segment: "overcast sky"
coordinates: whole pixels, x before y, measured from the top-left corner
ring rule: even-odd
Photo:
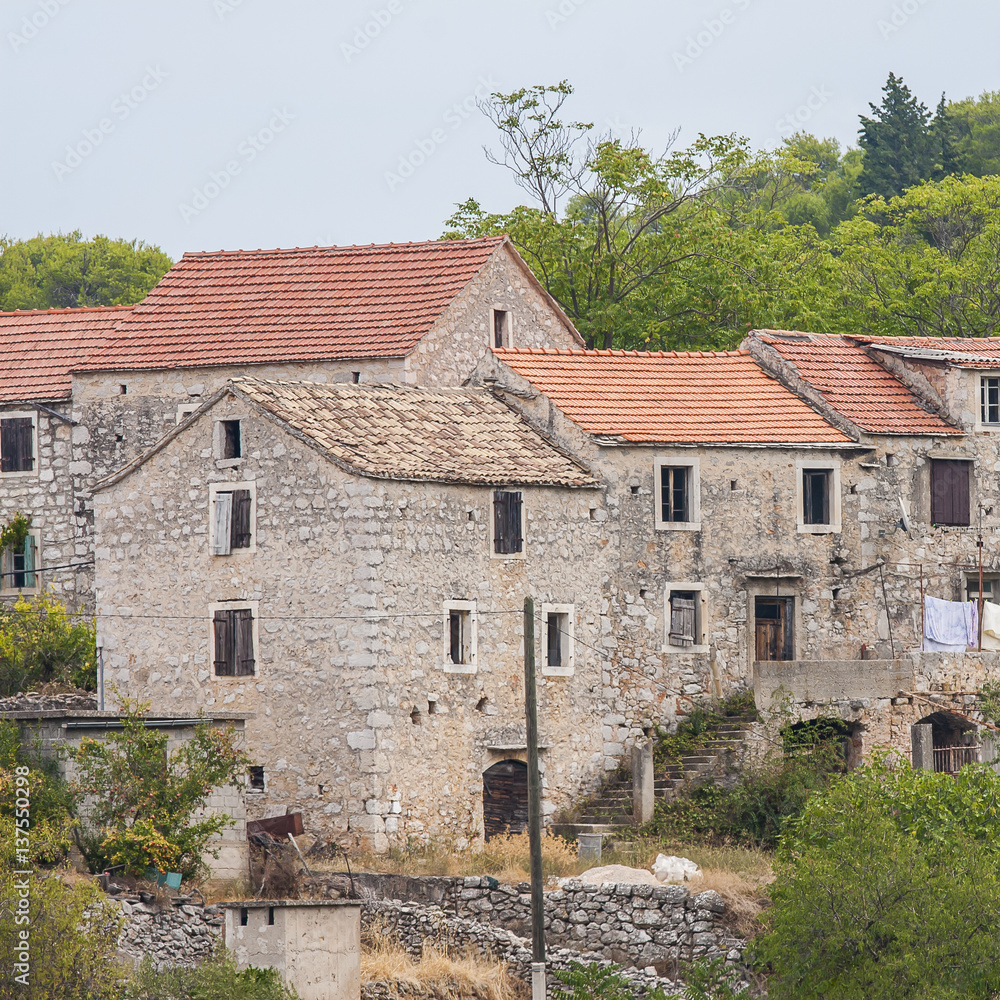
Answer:
[[[646,144],[658,149],[678,127],[682,146],[701,133],[743,133],[759,146],[773,145],[794,126],[854,144],[858,121],[892,69],[932,108],[944,90],[953,99],[1000,88],[1000,5],[993,0],[701,0],[668,3],[649,0],[516,0],[486,3],[429,0],[1,0],[0,77],[3,122],[0,233],[15,238],[75,229],[156,243],[175,258],[187,250],[366,243],[437,238],[455,203],[473,195],[495,212],[511,208],[520,197],[504,170],[488,163],[481,148],[493,140],[492,128],[475,107],[475,95],[567,78],[576,89],[566,114],[623,134],[640,127]]]

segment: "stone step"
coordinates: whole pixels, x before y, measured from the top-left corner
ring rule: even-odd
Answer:
[[[577,822],[573,823],[556,824],[548,828],[552,834],[574,841],[580,833],[598,833],[602,834],[620,836],[623,827],[600,823],[592,823]]]
[[[629,826],[633,825],[633,818],[617,815],[603,815],[590,813],[578,817],[579,824],[600,824],[614,827]]]

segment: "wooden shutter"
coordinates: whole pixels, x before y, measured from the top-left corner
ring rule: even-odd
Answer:
[[[522,493],[498,491],[494,495],[494,548],[496,553],[507,554],[522,552],[523,542],[521,527],[522,515]]]
[[[677,646],[688,647],[695,645],[696,633],[696,601],[690,597],[682,597],[672,594],[670,601],[670,627],[668,637],[669,644]]]
[[[522,551],[523,546],[522,529],[522,494],[518,492],[508,494],[511,545],[510,552],[518,553]]]
[[[232,612],[235,619],[235,673],[240,676],[253,675],[255,671],[255,663],[253,637],[253,618],[251,609],[242,609]]]
[[[231,534],[232,528],[233,492],[220,492],[213,497],[211,514],[213,525],[213,554],[218,555],[227,555],[231,553],[232,539]]]
[[[217,610],[214,616],[214,642],[215,652],[214,667],[216,675],[223,676],[232,676],[235,672],[234,658],[233,625],[233,618],[234,612],[225,610]]]
[[[33,426],[31,417],[7,418],[0,421],[0,472],[17,472],[30,471],[34,468],[33,445]]]
[[[943,525],[968,526],[970,522],[970,473],[971,463],[967,461],[931,459],[931,519],[934,524]]]
[[[251,543],[251,494],[249,490],[235,490],[231,495],[232,506],[231,513],[231,527],[230,540],[231,548],[249,548]]]
[[[36,545],[35,540],[30,534],[25,538],[24,553],[24,589],[34,589],[37,585],[35,569],[36,569]]]

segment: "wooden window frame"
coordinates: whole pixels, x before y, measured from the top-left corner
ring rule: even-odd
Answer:
[[[664,621],[662,651],[673,655],[696,654],[708,653],[710,647],[706,639],[706,614],[705,587],[703,583],[687,581],[674,581],[666,583],[664,591]],[[690,646],[676,645],[670,641],[672,597],[675,593],[693,593],[695,598],[695,643]]]
[[[259,678],[261,675],[260,662],[261,664],[259,634],[259,601],[226,601],[210,603],[208,607],[209,614],[208,621],[209,661],[211,665],[211,676],[217,680],[222,679],[244,683],[250,678]],[[216,614],[220,612],[237,612],[239,611],[250,611],[252,618],[252,626],[251,631],[254,668],[252,673],[218,673],[216,667]]]
[[[817,459],[815,460],[797,460],[795,464],[796,490],[797,532],[807,534],[825,534],[838,533],[842,530],[841,463],[839,459]],[[825,523],[806,523],[806,492],[805,475],[810,472],[828,472],[828,493],[829,521]]]
[[[477,605],[476,601],[450,600],[443,603],[443,623],[442,668],[445,673],[456,674],[476,674],[478,667],[478,620]],[[465,616],[465,644],[467,648],[467,661],[460,663],[453,662],[451,648],[451,616],[453,612]]]
[[[513,347],[513,315],[511,310],[498,307],[490,307],[490,321],[488,335],[488,341],[491,349],[509,349]],[[503,342],[500,346],[496,344],[496,331],[498,315],[502,316],[502,338]]]
[[[505,487],[497,487],[489,492],[489,524],[490,528],[489,545],[491,558],[502,559],[525,559],[527,547],[526,540],[526,496],[524,490]],[[497,552],[497,514],[496,507],[498,494],[514,494],[520,496],[520,549],[512,552]]]
[[[986,397],[988,380],[998,381],[998,398],[1000,394],[1000,369],[988,371],[976,371],[973,376],[973,411],[975,415],[974,430],[987,432],[1000,431],[1000,412],[996,421],[987,420],[989,407],[988,401]],[[997,407],[1000,411],[1000,399],[999,397]]]
[[[24,553],[16,553],[6,550],[0,553],[0,594],[7,596],[15,596],[19,594],[37,594],[41,588],[41,576],[39,569],[41,547],[40,540],[40,531],[36,529],[29,529],[27,539],[32,542],[34,560],[32,569],[14,571],[14,560]],[[19,587],[15,585],[15,578],[12,572],[23,572],[26,576],[30,575],[34,577],[34,581],[31,586]]]
[[[213,556],[223,557],[256,552],[257,535],[256,520],[257,507],[256,486],[255,481],[209,483],[208,523],[209,549]],[[217,530],[216,501],[220,494],[233,494],[240,491],[249,493],[249,529],[250,537],[249,544],[245,546],[234,546],[232,534],[234,524],[230,514],[230,533],[229,544],[217,544]]]
[[[238,414],[230,414],[215,418],[213,429],[213,454],[216,467],[220,469],[237,467],[242,464],[246,452],[245,439],[245,431],[246,417]],[[232,422],[240,422],[240,457],[230,458],[225,458],[226,430],[225,425]]]
[[[700,481],[700,461],[697,457],[683,456],[661,456],[654,459],[654,487],[653,492],[655,529],[659,531],[701,531]],[[663,508],[663,500],[662,493],[664,468],[688,470],[687,478],[688,520],[684,521],[664,520],[662,516]]]
[[[575,605],[563,603],[542,603],[540,611],[540,627],[536,627],[541,645],[540,656],[541,672],[544,677],[572,677],[575,673]],[[550,617],[558,617],[562,620],[560,626],[562,633],[561,641],[563,653],[562,662],[556,666],[549,661],[549,631]]]
[[[37,411],[31,410],[15,411],[0,412],[0,426],[4,421],[13,420],[31,420],[31,469],[22,469],[7,471],[3,471],[2,438],[2,431],[0,431],[0,478],[7,479],[18,477],[37,477],[39,473],[38,416]]]
[[[930,522],[934,527],[970,527],[972,523],[972,497],[974,461],[963,457],[946,458],[942,456],[930,458],[929,476]],[[944,491],[939,489],[938,478],[945,475],[945,468],[956,470],[963,467],[965,471],[964,487],[965,497],[964,511],[960,514],[956,514],[956,510],[962,506],[961,497],[952,496],[949,500],[937,499],[937,494]]]

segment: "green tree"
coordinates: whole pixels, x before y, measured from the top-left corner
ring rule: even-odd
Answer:
[[[12,604],[0,605],[0,696],[7,696],[42,683],[56,681],[92,690],[96,685],[96,628],[94,620],[81,618],[68,612],[65,605],[50,595],[42,594],[30,600],[21,596]]]
[[[983,176],[1000,174],[1000,91],[986,91],[978,99],[970,97],[948,105],[948,114],[950,121],[955,163],[954,172]]]
[[[122,730],[110,732],[102,741],[84,737],[77,748],[68,751],[77,766],[79,793],[93,798],[87,821],[91,829],[81,843],[93,866],[124,865],[131,874],[142,874],[148,866],[179,871],[187,877],[205,873],[204,853],[218,853],[209,849],[209,840],[235,821],[221,812],[200,814],[212,790],[225,785],[243,787],[250,763],[233,728],[222,730],[201,723],[190,739],[169,751],[167,734],[144,723],[148,706],[126,701],[122,711]]]
[[[0,238],[0,310],[130,304],[140,301],[165,274],[173,262],[158,247],[135,240],[112,239],[100,235],[86,241],[78,230],[68,234],[41,235],[22,241]]]
[[[767,933],[758,941],[758,954],[773,970],[767,994],[775,1000],[905,1000],[932,995],[938,1000],[994,997],[1000,984],[1000,777],[986,765],[965,767],[957,777],[911,770],[906,763],[882,755],[811,799],[800,818],[787,826],[778,857]]]
[[[905,189],[933,177],[940,168],[940,145],[931,129],[931,113],[911,92],[902,79],[890,72],[880,105],[869,104],[873,117],[860,116],[859,144],[864,152],[864,163],[859,182],[863,191],[886,198],[901,195]]]

